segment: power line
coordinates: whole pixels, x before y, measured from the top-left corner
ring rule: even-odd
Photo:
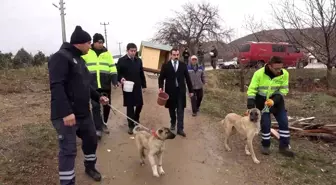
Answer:
[[[64,5],[66,4],[62,1],[64,0],[60,0],[59,3],[60,6],[57,6],[57,5],[53,3],[53,7],[54,6],[60,10],[61,20],[62,37],[62,41],[65,42],[66,42],[66,37],[65,22],[65,15],[66,15],[64,11],[65,9]]]
[[[105,23],[106,22],[102,23],[99,24],[104,26],[105,37],[106,45],[107,50],[108,48],[107,36],[107,32],[106,25],[109,25],[109,22]]]
[[[117,43],[119,47],[119,53],[121,57],[121,46],[122,42],[117,42]]]

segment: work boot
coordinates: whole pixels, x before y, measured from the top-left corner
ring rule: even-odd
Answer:
[[[102,136],[102,131],[97,130],[96,133],[98,140],[101,140]]]
[[[176,132],[178,133],[177,134],[183,137],[186,137],[186,135],[184,131],[180,130]]]
[[[197,116],[197,113],[192,113],[193,118],[194,117]]]
[[[104,123],[102,127],[103,128],[103,132],[106,134],[110,134],[110,132],[106,124]]]
[[[94,168],[86,168],[85,171],[85,173],[95,181],[99,182],[100,180],[101,182],[101,178],[102,178],[100,173]]]
[[[172,125],[170,127],[171,132],[172,131],[174,131],[176,126]]]
[[[270,148],[268,147],[263,147],[262,145],[261,152],[263,155],[270,155],[271,151],[270,153]]]
[[[286,157],[292,157],[292,159],[295,155],[293,151],[292,151],[287,147],[279,147],[279,153]]]

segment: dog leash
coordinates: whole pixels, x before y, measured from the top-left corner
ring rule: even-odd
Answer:
[[[151,132],[152,130],[139,123],[126,115],[122,112],[120,111],[110,104],[106,104],[111,108],[112,111],[116,111],[133,122],[137,125],[138,125],[148,131]]]

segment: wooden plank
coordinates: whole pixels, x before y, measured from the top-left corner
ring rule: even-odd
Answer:
[[[145,72],[156,73],[160,73],[160,69],[154,69],[143,67],[143,69]]]

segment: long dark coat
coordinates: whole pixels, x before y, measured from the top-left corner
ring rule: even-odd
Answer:
[[[188,87],[188,89],[191,94],[193,92],[192,83],[188,72],[187,65],[184,63],[179,61],[179,63],[177,71],[175,72],[173,65],[171,61],[167,61],[162,65],[159,78],[158,80],[159,88],[162,88],[169,96],[169,98],[165,106],[167,108],[174,108],[176,105],[177,100],[178,96],[176,89],[176,83],[175,79],[177,79],[179,85],[180,91],[180,96],[183,96],[183,103],[184,109],[186,106],[186,84]],[[163,88],[164,85],[164,90]]]
[[[146,88],[146,79],[144,74],[142,60],[139,58],[135,57],[134,60],[131,59],[126,55],[120,58],[119,59],[117,64],[118,78],[119,83],[122,78],[123,78],[127,80],[128,81],[133,81],[134,83],[133,92],[124,92],[123,90],[123,105],[126,106],[132,106],[143,105],[143,99],[142,88]]]

